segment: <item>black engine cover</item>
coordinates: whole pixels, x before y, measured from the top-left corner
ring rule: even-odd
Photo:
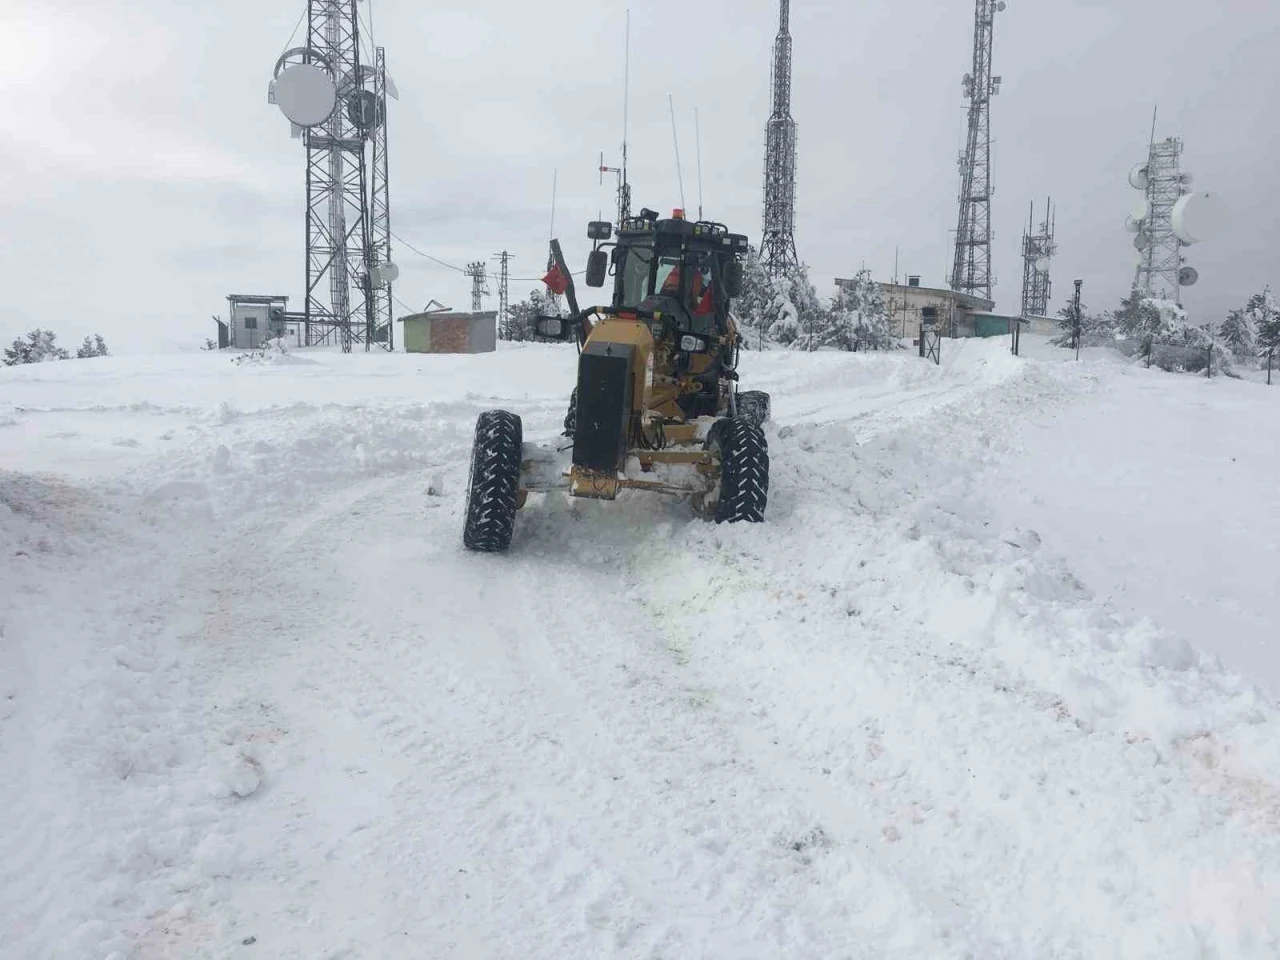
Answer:
[[[577,423],[574,437],[573,462],[576,466],[602,472],[616,472],[622,468],[626,449],[631,409],[631,388],[636,354],[635,348],[630,344],[605,343],[586,345],[579,359],[578,384]]]

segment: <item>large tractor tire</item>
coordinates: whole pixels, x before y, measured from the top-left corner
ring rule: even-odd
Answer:
[[[763,522],[767,501],[769,481],[769,459],[766,439],[759,425],[742,416],[717,421],[707,438],[707,448],[720,456],[721,466],[720,491],[714,515],[716,522]]]
[[[769,393],[761,391],[746,391],[738,395],[737,400],[738,415],[750,421],[760,427],[769,420],[771,413],[771,402]]]
[[[501,410],[483,412],[477,421],[469,481],[463,544],[470,550],[485,552],[501,552],[507,550],[511,542],[518,500],[522,454],[522,422],[519,416]]]
[[[564,428],[562,435],[571,438],[575,436],[577,419],[578,393],[577,387],[574,387],[570,398],[568,410],[563,422]]]

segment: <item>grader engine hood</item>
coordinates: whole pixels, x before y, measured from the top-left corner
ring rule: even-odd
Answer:
[[[577,426],[574,439],[573,462],[576,467],[595,472],[615,475],[622,467],[627,445],[633,402],[632,398],[639,360],[637,346],[626,343],[588,341],[579,359],[578,378]]]

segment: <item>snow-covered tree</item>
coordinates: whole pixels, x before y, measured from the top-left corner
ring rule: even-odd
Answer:
[[[852,279],[841,285],[831,302],[822,346],[848,350],[858,349],[860,344],[876,349],[888,349],[898,346],[898,341],[890,328],[886,302],[880,284],[872,279],[870,271],[864,268],[858,271]]]
[[[763,265],[760,261],[756,250],[752,247],[744,264],[743,278],[740,295],[732,301],[732,311],[743,341],[744,348],[752,350],[762,349],[772,344],[771,338],[767,336],[766,314],[773,303],[775,292],[773,285]]]
[[[1082,346],[1098,346],[1116,339],[1118,327],[1117,314],[1107,312],[1091,313],[1082,303],[1080,323]],[[1062,332],[1053,342],[1057,346],[1070,348],[1074,346],[1074,334],[1075,324],[1074,309],[1072,305],[1066,305],[1058,313],[1059,321],[1058,325]]]
[[[553,295],[542,289],[534,289],[526,300],[510,305],[505,323],[500,319],[499,333],[502,338],[514,341],[530,341],[536,339],[535,321],[538,316],[559,316],[561,312]]]
[[[14,340],[12,346],[4,351],[4,363],[9,366],[69,359],[69,352],[56,344],[56,334],[48,330],[36,329],[29,332],[25,338],[19,337]]]
[[[94,335],[93,337],[87,336],[84,339],[81,346],[77,349],[77,358],[88,358],[109,356],[109,352],[102,335]]]
[[[1243,308],[1230,311],[1220,326],[1218,334],[1225,348],[1230,350],[1234,357],[1239,360],[1252,360],[1257,354],[1257,331],[1253,316]]]
[[[1178,326],[1176,309],[1170,309],[1173,305],[1143,297],[1138,291],[1134,290],[1128,297],[1123,299],[1119,308],[1112,315],[1118,333],[1124,336],[1139,339],[1163,338],[1173,334]]]
[[[1256,331],[1256,347],[1262,351],[1280,348],[1280,307],[1269,286],[1263,292],[1250,297],[1243,312]]]

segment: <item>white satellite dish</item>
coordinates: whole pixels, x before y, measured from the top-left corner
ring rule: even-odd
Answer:
[[[383,288],[393,283],[398,279],[400,271],[397,265],[391,262],[375,264],[371,271],[370,277],[373,287]]]
[[[1051,259],[1048,257],[1041,257],[1036,260],[1034,265],[1036,270],[1042,273],[1048,272],[1051,266]]]
[[[1183,243],[1192,244],[1216,237],[1222,233],[1225,219],[1225,209],[1218,194],[1201,191],[1185,194],[1174,205],[1171,216],[1171,224],[1174,232]]]
[[[1141,229],[1141,223],[1139,219],[1131,215],[1125,217],[1124,225],[1127,232],[1136,233]]]
[[[1180,286],[1193,286],[1198,281],[1199,277],[1198,271],[1193,267],[1189,266],[1185,266],[1180,269],[1178,279]]]
[[[295,64],[284,68],[274,80],[274,98],[284,115],[294,124],[300,127],[312,127],[324,122],[331,116],[337,104],[337,93],[335,84],[325,71],[310,64]]]
[[[1128,183],[1135,189],[1145,191],[1148,185],[1148,165],[1144,162],[1135,165],[1131,170],[1128,176]]]

